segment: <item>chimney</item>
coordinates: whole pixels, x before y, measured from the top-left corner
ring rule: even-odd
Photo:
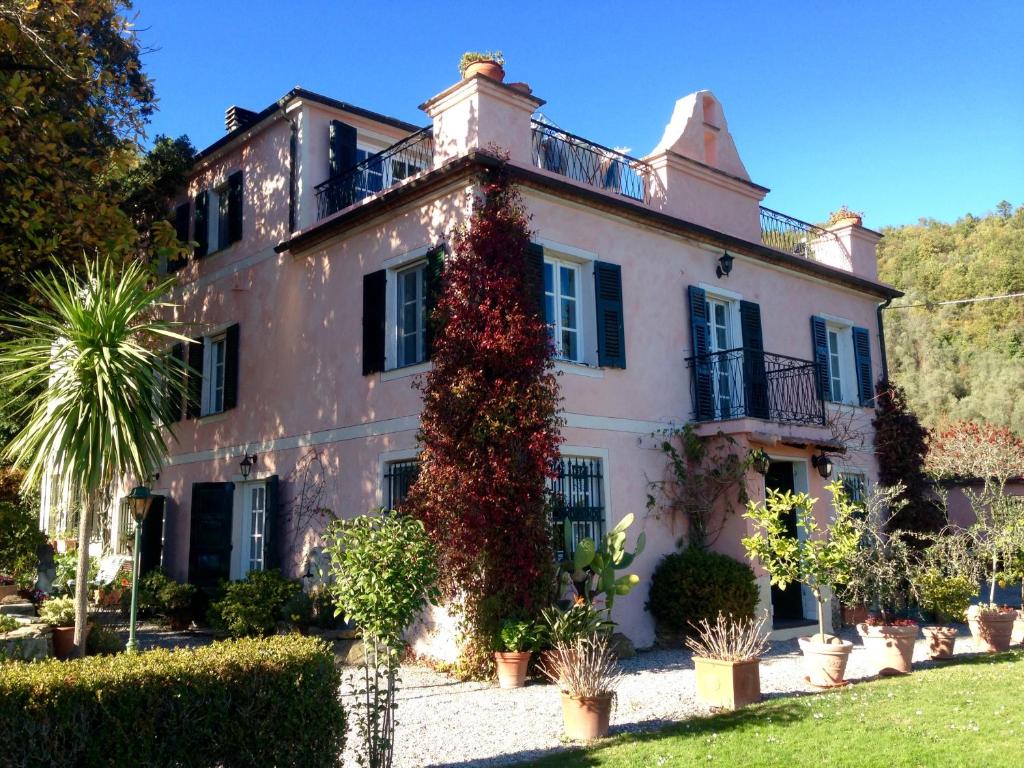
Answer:
[[[240,128],[244,128],[252,124],[257,117],[257,113],[247,109],[232,105],[225,111],[225,127],[228,133]]]

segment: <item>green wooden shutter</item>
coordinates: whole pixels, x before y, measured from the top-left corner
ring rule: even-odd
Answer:
[[[243,234],[243,172],[239,170],[229,176],[227,193],[228,199],[228,244],[239,241]]]
[[[342,174],[352,169],[356,164],[357,134],[356,128],[339,121],[335,120],[330,122],[329,133],[329,174],[331,178]]]
[[[546,321],[551,321],[545,315],[544,256],[544,249],[542,245],[531,242],[528,247],[526,257],[526,266],[524,278],[524,288],[527,298],[528,306],[534,307],[540,317]]]
[[[424,291],[425,313],[424,344],[425,359],[430,359],[432,355],[433,343],[435,332],[433,316],[442,287],[442,278],[444,262],[445,248],[442,244],[428,252],[426,256],[427,260],[424,275]]]
[[[760,309],[758,304],[741,300],[739,305],[741,329],[744,349],[743,356],[743,371],[744,379],[743,386],[745,398],[745,411],[748,416],[765,419],[769,418],[768,384],[763,339]]]
[[[140,577],[158,569],[162,563],[163,527],[165,508],[165,497],[161,495],[154,495],[149,509],[141,525],[140,534],[139,573]]]
[[[594,270],[596,306],[596,322],[598,342],[598,364],[604,367],[625,368],[626,364],[621,269],[620,265],[594,261]]]
[[[196,337],[188,349],[188,369],[186,373],[186,418],[198,418],[201,414],[202,389],[204,374],[204,337]]]
[[[183,415],[183,401],[181,389],[169,385],[166,392],[168,400],[166,407],[168,423],[174,423],[180,421]],[[168,373],[176,378],[180,382],[185,375],[185,361],[184,344],[179,342],[173,345],[171,349],[171,359]]]
[[[193,239],[196,243],[194,254],[195,258],[201,258],[207,255],[209,247],[209,195],[207,190],[203,190],[194,198],[193,223]]]
[[[861,406],[869,407],[873,405],[874,397],[874,386],[870,348],[870,339],[868,329],[855,327],[852,330],[852,337],[858,388],[859,402]]]
[[[827,324],[823,318],[816,316],[810,318],[813,352],[819,397],[823,400],[828,401],[832,400],[829,370],[829,354]]]
[[[225,336],[225,353],[223,407],[225,411],[236,407],[238,395],[239,365],[239,325],[235,324],[226,329]]]
[[[385,370],[386,298],[386,270],[380,270],[363,276],[362,340],[363,350],[362,371],[364,376]]]
[[[193,484],[189,521],[190,530],[189,569],[188,581],[207,590],[213,590],[230,577],[230,565],[232,545],[234,483],[202,482]]]
[[[284,520],[280,513],[279,490],[279,479],[277,475],[272,475],[266,479],[265,490],[264,558],[264,569],[276,569],[281,568],[285,558],[283,547],[285,539],[282,528]]]
[[[712,419],[714,415],[712,364],[709,355],[710,347],[708,321],[708,311],[705,290],[691,284],[688,288],[688,296],[693,356],[693,372],[691,392],[695,419],[699,421]]]
[[[180,243],[185,244],[189,243],[189,229],[191,212],[190,205],[187,201],[175,207],[173,226],[174,225],[176,237]],[[167,273],[173,273],[179,270],[185,265],[186,261],[184,257],[168,259],[167,268]]]

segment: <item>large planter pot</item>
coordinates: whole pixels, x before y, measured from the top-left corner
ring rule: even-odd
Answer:
[[[505,76],[503,66],[493,61],[478,61],[467,66],[464,75],[465,80],[478,74],[497,81],[502,82]]]
[[[499,686],[504,689],[519,688],[523,687],[525,683],[531,652],[521,652],[509,653],[495,652],[495,657]]]
[[[759,701],[761,697],[759,671],[759,658],[743,661],[727,661],[702,657],[693,657],[696,675],[697,698],[704,705],[715,708],[734,710]]]
[[[799,638],[798,642],[805,659],[805,668],[808,682],[818,687],[833,687],[845,684],[845,671],[849,656],[854,644],[848,641],[841,641],[834,643],[822,643],[810,638]]]
[[[75,649],[74,642],[74,627],[53,627],[51,635],[53,643],[54,655],[57,659],[66,660],[72,657]],[[87,624],[85,630],[84,639],[88,637],[91,625]]]
[[[587,741],[603,737],[608,734],[613,694],[609,693],[596,697],[574,697],[563,691],[561,695],[565,737],[574,740],[583,740]]]
[[[955,643],[958,633],[956,629],[952,627],[935,626],[923,628],[923,632],[928,641],[930,658],[936,660],[944,660],[953,658]]]
[[[843,627],[853,627],[867,620],[869,613],[868,609],[866,605],[849,606],[845,604],[841,606],[841,618]]]
[[[13,585],[0,585],[0,602],[4,598],[13,595],[18,595],[19,590],[17,585],[11,584]]]
[[[1008,611],[978,610],[978,606],[971,606],[967,613],[968,622],[974,642],[979,649],[989,652],[1001,652],[1009,649],[1013,634],[1014,624],[1018,617],[1017,611]]]
[[[1011,643],[1015,645],[1024,644],[1024,609],[1017,612],[1017,617],[1013,625],[1013,629],[1011,637]]]
[[[856,628],[861,637],[869,658],[878,674],[883,675],[909,674],[912,670],[912,662],[915,641],[918,633],[918,625],[884,625],[876,626],[861,623]]]

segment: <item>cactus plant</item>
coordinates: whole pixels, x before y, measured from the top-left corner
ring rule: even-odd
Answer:
[[[641,579],[635,574],[616,576],[616,572],[628,569],[645,547],[645,534],[641,531],[636,540],[635,548],[631,553],[626,550],[627,530],[634,521],[634,513],[629,513],[608,533],[602,538],[599,547],[592,538],[586,538],[578,542],[573,551],[572,542],[572,530],[570,520],[564,522],[565,552],[572,553],[571,558],[562,564],[562,570],[570,575],[578,593],[589,603],[593,604],[600,597],[604,596],[604,607],[610,615],[615,596],[628,595]]]

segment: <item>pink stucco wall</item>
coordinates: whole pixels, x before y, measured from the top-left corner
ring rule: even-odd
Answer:
[[[241,481],[237,463],[246,452],[260,454],[254,479],[278,474],[285,503],[295,491],[286,480],[306,451],[320,450],[331,475],[324,504],[338,515],[354,515],[379,504],[381,455],[414,448],[420,401],[410,374],[361,375],[362,276],[445,239],[468,215],[473,189],[462,181],[404,205],[301,253],[275,253],[273,247],[287,237],[290,123],[282,116],[257,132],[241,149],[232,149],[202,168],[190,187],[191,193],[239,168],[245,169],[244,239],[187,267],[172,298],[181,304],[175,315],[191,325],[192,335],[240,324],[238,406],[228,412],[175,424],[175,441],[157,488],[169,494],[164,561],[175,576],[187,576],[191,487],[196,481]],[[877,298],[737,252],[731,276],[720,280],[714,273],[722,249],[527,188],[524,193],[536,241],[581,261],[601,260],[622,266],[627,369],[560,364],[567,447],[605,459],[608,525],[633,511],[647,534],[648,549],[635,565],[641,588],[617,603],[615,618],[639,646],[653,642],[653,625],[644,608],[649,577],[661,556],[674,550],[683,530],[681,522],[644,515],[649,481],[663,476],[665,465],[651,434],[691,418],[689,373],[684,359],[692,353],[686,287],[701,284],[760,304],[765,350],[804,359],[812,358],[809,316],[822,313],[870,329],[874,371],[881,370],[874,312]],[[320,106],[302,105],[288,113],[300,123],[309,143],[299,149],[300,227],[310,229],[311,188],[326,176],[326,125],[334,113]],[[815,442],[830,439],[829,429],[796,430],[808,448],[793,447],[795,430],[766,422],[737,426],[741,446],[760,445],[776,458],[807,463]],[[850,455],[836,462],[876,476],[870,445],[869,411],[854,406],[847,410],[859,426]],[[759,195],[737,194],[718,197],[714,217],[728,219],[732,204],[739,232],[748,233]],[[739,539],[748,529],[737,513],[717,546],[734,557],[742,557]],[[478,117],[507,115],[524,105],[502,92],[494,103],[480,108]],[[820,511],[824,522],[829,510],[823,481],[807,466],[808,492],[822,499]],[[459,149],[471,148],[473,136],[501,136],[501,124],[466,131]],[[361,130],[396,140],[395,128],[348,119]],[[758,476],[750,477],[753,497],[764,493]],[[302,553],[296,550],[291,568],[298,572]]]

